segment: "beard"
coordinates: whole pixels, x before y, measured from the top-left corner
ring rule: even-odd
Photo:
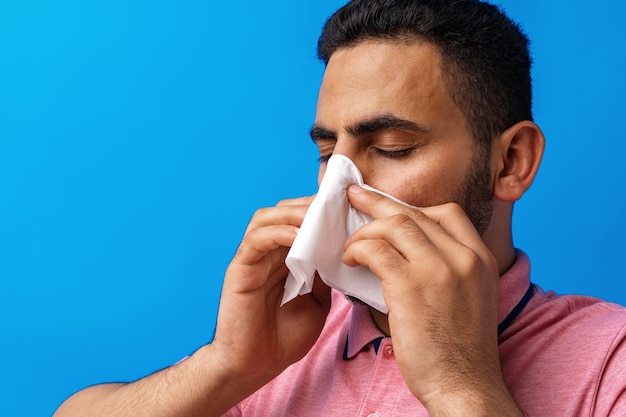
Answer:
[[[491,156],[490,149],[485,149],[478,146],[476,157],[472,160],[467,177],[464,182],[460,187],[452,201],[460,205],[464,210],[467,216],[477,231],[482,236],[490,224],[493,212],[493,194],[491,186],[490,158]]]

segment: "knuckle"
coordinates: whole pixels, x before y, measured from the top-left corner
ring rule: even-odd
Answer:
[[[402,234],[408,239],[415,242],[424,242],[427,238],[424,234],[423,230],[419,226],[412,214],[404,213],[395,215],[391,219],[391,228],[393,228],[401,231]]]
[[[283,200],[279,200],[276,204],[277,207],[279,207],[287,205],[293,204],[293,199],[281,199]]]
[[[371,252],[371,261],[370,263],[373,267],[374,272],[379,272],[379,274],[384,273],[381,271],[396,273],[402,269],[404,265],[395,250],[387,242],[379,241]]]
[[[465,211],[461,205],[459,203],[455,202],[448,202],[443,205],[444,210],[445,210],[451,214],[456,215],[465,215]]]
[[[461,267],[463,271],[470,276],[479,276],[483,268],[483,264],[482,260],[478,254],[474,251],[467,247],[462,247],[460,251],[458,259]]]
[[[456,282],[457,275],[453,268],[449,264],[444,264],[438,268],[437,273],[438,279],[437,281],[445,287],[452,285]]]
[[[373,245],[371,252],[372,259],[377,261],[381,263],[388,263],[390,257],[388,245],[383,241],[376,241]]]
[[[268,208],[260,208],[255,211],[250,220],[247,226],[245,234],[246,236],[251,231],[257,228],[259,224],[261,224],[263,219],[266,218],[272,209]]]
[[[394,226],[401,227],[412,226],[414,225],[414,221],[412,217],[408,214],[406,213],[401,213],[395,215],[391,217],[391,220]]]
[[[253,215],[250,223],[254,223],[260,219],[267,217],[267,216],[272,210],[272,208],[264,207],[263,208],[257,209]]]
[[[243,237],[240,245],[239,248],[245,247],[247,245],[251,243],[249,242],[254,242],[256,237],[259,233],[259,229],[253,227],[248,229]]]
[[[313,196],[304,196],[306,197],[291,198],[283,199],[279,200],[276,204],[277,207],[280,207],[294,205],[303,205],[310,204],[313,198]]]

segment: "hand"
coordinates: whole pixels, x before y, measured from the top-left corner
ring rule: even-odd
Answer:
[[[317,276],[312,293],[297,298],[280,308],[287,270],[284,261],[313,197],[282,201],[276,207],[261,209],[255,213],[246,231],[240,246],[227,270],[221,298],[215,339],[211,345],[213,357],[229,375],[252,381],[259,386],[267,382],[291,364],[300,359],[308,352],[319,336],[330,308],[330,290]]]
[[[461,415],[468,415],[468,401],[489,402],[500,402],[504,399],[514,406],[502,379],[498,356],[497,333],[498,265],[460,206],[452,203],[418,210],[405,207],[385,197],[352,185],[348,193],[350,203],[358,210],[371,216],[374,220],[354,233],[345,245],[344,262],[350,266],[365,265],[381,278],[384,298],[389,309],[388,324],[398,365],[406,382],[414,395],[423,403],[432,415],[455,408],[462,410]],[[518,415],[515,407],[512,415]]]

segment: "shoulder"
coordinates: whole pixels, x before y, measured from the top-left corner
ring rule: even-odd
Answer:
[[[598,356],[598,360],[608,352],[618,347],[622,339],[626,338],[626,307],[588,296],[570,295],[558,295],[553,292],[545,292],[537,286],[537,291],[525,309],[508,331],[504,333],[500,344],[506,346],[510,344],[542,347],[543,349],[558,350],[563,355],[567,353],[580,357]]]
[[[527,320],[531,320],[535,325],[537,331],[552,328],[558,328],[560,332],[570,333],[582,337],[586,335],[594,335],[596,339],[613,339],[626,328],[626,307],[589,296],[571,295],[559,295],[551,291],[546,293],[539,289],[537,294],[529,308]]]
[[[591,410],[608,410],[620,401],[626,390],[626,307],[591,297],[572,295],[558,295],[553,292],[544,292],[539,288],[525,310],[504,334],[500,341],[500,349],[504,376],[517,401],[527,406],[527,411],[534,410],[538,412],[549,410],[555,415],[585,415]],[[560,402],[554,402],[554,398],[561,398]]]

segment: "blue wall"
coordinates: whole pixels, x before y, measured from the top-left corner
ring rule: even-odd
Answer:
[[[316,152],[306,133],[313,120],[317,89],[323,68],[315,59],[315,43],[323,21],[342,1],[242,1],[237,7],[190,0],[177,2],[130,0],[85,1],[3,0],[0,4],[0,348],[3,363],[0,382],[0,416],[49,416],[62,400],[76,390],[96,382],[134,379],[177,361],[211,339],[223,273],[254,210],[284,198],[314,193],[316,186]],[[535,185],[516,209],[516,243],[532,256],[536,283],[563,292],[586,293],[626,304],[622,262],[625,245],[623,158],[626,153],[622,131],[626,32],[620,18],[625,11],[622,2],[610,1],[596,10],[581,1],[503,1],[499,3],[522,25],[533,41],[536,119],[548,136],[544,164]]]

